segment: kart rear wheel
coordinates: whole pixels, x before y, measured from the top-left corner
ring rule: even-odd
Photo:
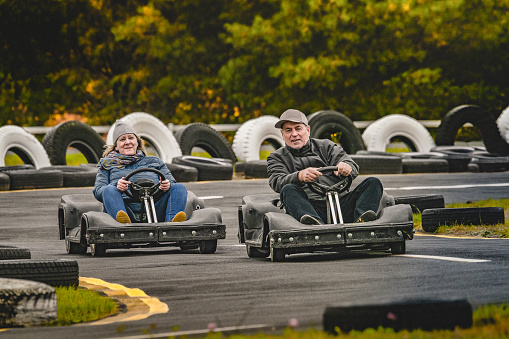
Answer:
[[[255,247],[248,245],[246,245],[246,247],[247,255],[251,258],[265,258],[269,256],[269,251],[265,251]]]
[[[215,240],[207,240],[200,242],[200,244],[199,249],[201,254],[211,254],[216,252],[217,246],[217,239],[213,239]]]
[[[92,256],[98,257],[102,257],[105,256],[106,251],[107,247],[105,244],[96,244],[92,243],[91,245],[90,243],[91,252]]]
[[[67,254],[85,254],[87,251],[87,247],[83,246],[79,243],[72,242],[66,239],[65,242]]]
[[[271,261],[274,262],[281,262],[285,260],[285,252],[284,250],[279,248],[275,248],[271,247],[270,249]]]
[[[394,254],[405,254],[406,252],[406,245],[405,241],[401,241],[401,242],[392,243],[391,246],[391,253]]]

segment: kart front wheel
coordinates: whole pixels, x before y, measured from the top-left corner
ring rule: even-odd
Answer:
[[[406,248],[405,241],[401,241],[401,242],[392,243],[391,246],[391,253],[394,254],[405,254],[406,252]]]
[[[269,256],[269,251],[263,250],[260,249],[249,245],[246,245],[246,247],[247,255],[251,258],[265,258]]]
[[[92,256],[99,257],[105,256],[106,251],[107,247],[105,244],[96,244],[92,243],[91,245],[90,243],[91,252]]]
[[[83,246],[79,243],[72,242],[66,239],[65,242],[67,254],[85,254],[87,251],[87,247],[85,246]]]
[[[280,262],[284,261],[285,257],[285,252],[283,249],[277,248],[272,248],[271,246],[270,250],[271,260],[273,262]]]
[[[213,239],[215,240],[207,240],[200,242],[200,244],[199,249],[201,254],[211,254],[216,252],[217,246],[217,239]]]

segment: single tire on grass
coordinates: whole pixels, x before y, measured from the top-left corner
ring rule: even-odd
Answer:
[[[500,207],[476,207],[474,208],[443,208],[427,209],[422,212],[422,227],[425,232],[435,232],[441,225],[450,226],[456,224],[471,225],[493,225],[505,222],[504,210]]]

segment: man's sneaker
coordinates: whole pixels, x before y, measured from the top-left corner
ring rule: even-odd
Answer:
[[[371,210],[369,210],[365,212],[357,219],[356,223],[366,222],[373,221],[377,219],[377,216],[375,212]]]
[[[187,216],[186,216],[185,212],[181,211],[177,213],[172,220],[172,222],[182,222],[187,220]]]
[[[120,223],[131,223],[131,221],[127,213],[126,212],[121,210],[120,212],[119,210],[116,216],[116,221]]]
[[[320,225],[322,224],[319,220],[312,216],[305,214],[300,218],[300,222],[304,224],[311,225]]]

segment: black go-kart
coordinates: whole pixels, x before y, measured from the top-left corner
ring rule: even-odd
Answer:
[[[329,214],[327,225],[309,225],[303,224],[285,212],[280,203],[279,194],[275,193],[271,194],[250,195],[243,197],[242,204],[238,209],[238,218],[239,224],[238,237],[240,243],[245,243],[248,256],[252,258],[265,258],[270,255],[272,262],[283,261],[286,255],[298,253],[327,252],[339,252],[347,250],[390,250],[392,254],[403,254],[407,251],[405,241],[413,239],[414,234],[413,215],[411,206],[407,204],[395,204],[393,197],[384,192],[377,213],[377,219],[373,221],[357,223],[343,223],[339,201],[339,194],[349,189],[352,177],[348,176],[333,185],[326,183],[325,176],[320,176],[314,183],[308,183],[309,188],[313,191],[326,197]],[[334,171],[338,168],[334,166],[318,169],[322,172]]]
[[[199,249],[200,253],[205,254],[216,253],[218,239],[226,239],[226,228],[222,221],[221,211],[216,208],[206,208],[204,202],[192,192],[188,191],[185,212],[188,220],[180,222],[158,222],[155,214],[154,201],[160,191],[158,184],[149,179],[140,179],[131,184],[126,194],[133,200],[142,202],[144,209],[141,213],[135,213],[135,220],[131,223],[120,223],[103,211],[103,204],[95,199],[92,194],[74,194],[62,196],[58,211],[58,222],[60,239],[65,241],[67,253],[72,254],[85,254],[90,246],[92,256],[104,256],[107,249],[143,247],[174,246],[179,247],[183,250]],[[135,174],[147,171],[154,172],[163,180],[165,176],[160,171],[150,168],[143,168],[132,172],[126,177],[127,181]]]

